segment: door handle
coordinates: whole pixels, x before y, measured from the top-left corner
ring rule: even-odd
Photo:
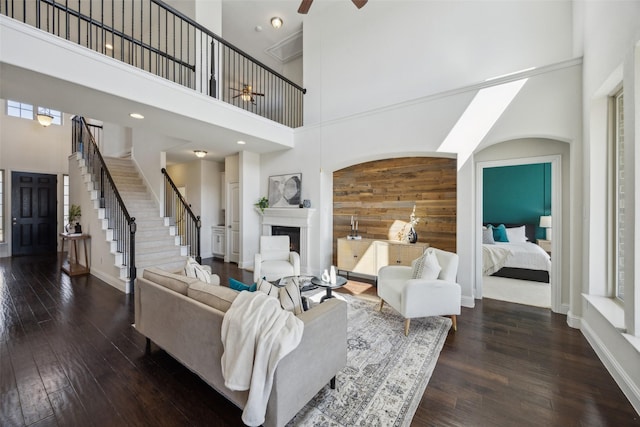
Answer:
[[[17,218],[12,218],[12,225],[16,225],[17,223]]]

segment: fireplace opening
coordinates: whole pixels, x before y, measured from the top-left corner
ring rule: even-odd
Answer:
[[[285,235],[289,236],[290,240],[290,250],[296,252],[300,254],[300,227],[278,226],[273,225],[271,229],[271,235]]]

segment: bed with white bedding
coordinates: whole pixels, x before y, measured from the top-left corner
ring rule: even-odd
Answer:
[[[483,274],[504,277],[548,283],[551,266],[551,260],[549,254],[536,244],[529,241],[521,241],[517,242],[497,242],[490,244],[483,244]],[[527,239],[534,239],[535,233],[535,226],[527,225]],[[513,225],[507,225],[507,230],[512,226]],[[533,232],[529,231],[533,228]]]

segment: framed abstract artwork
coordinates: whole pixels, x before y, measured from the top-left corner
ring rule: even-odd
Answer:
[[[301,196],[302,173],[295,173],[293,174],[277,175],[269,177],[268,197],[269,201],[269,207],[298,207],[302,201]]]

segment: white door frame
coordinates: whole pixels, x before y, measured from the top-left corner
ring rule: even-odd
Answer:
[[[551,163],[552,191],[551,199],[553,223],[553,237],[552,241],[550,282],[551,290],[551,310],[558,313],[564,313],[562,305],[562,217],[562,184],[561,155],[552,155],[502,160],[477,162],[476,167],[476,191],[475,242],[476,269],[475,274],[475,298],[482,298],[482,289],[483,279],[482,268],[483,262],[482,243],[483,207],[483,173],[485,168],[542,163]]]

